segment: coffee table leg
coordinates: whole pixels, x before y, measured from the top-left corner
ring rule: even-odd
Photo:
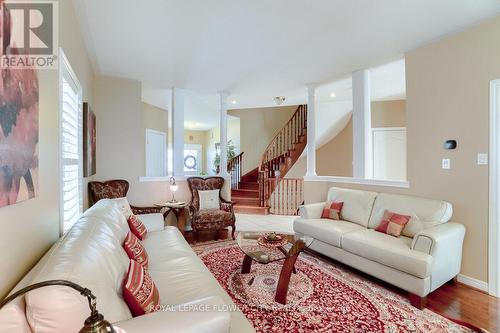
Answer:
[[[275,302],[285,305],[286,301],[289,284],[292,272],[299,253],[297,253],[287,258],[286,258],[283,264],[279,279],[275,297]]]
[[[242,266],[241,273],[244,274],[250,273],[252,261],[254,260],[250,257],[251,256],[245,255]]]

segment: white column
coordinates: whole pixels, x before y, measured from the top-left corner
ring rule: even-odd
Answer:
[[[308,97],[307,98],[307,167],[306,176],[311,177],[316,176],[316,130],[315,111],[316,103],[315,99],[315,95],[316,85],[308,85],[307,88]]]
[[[184,176],[184,95],[185,93],[183,89],[175,88],[175,86],[172,90],[172,129],[173,151],[173,176]]]
[[[352,76],[353,96],[353,177],[358,178],[372,178],[373,174],[372,169],[372,144],[371,121],[371,94],[370,71],[365,69],[354,72]]]
[[[229,94],[226,92],[219,92],[220,100],[220,170],[219,175],[227,179],[229,175],[227,168],[228,159],[227,154],[227,101]]]

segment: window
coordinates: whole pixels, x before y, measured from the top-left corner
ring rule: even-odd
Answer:
[[[202,145],[198,144],[184,144],[184,160],[183,158],[184,173],[186,175],[197,175],[201,174],[202,170],[202,162],[203,164],[202,155]],[[168,165],[168,174],[173,174],[173,150],[171,146],[170,146],[167,153],[169,162]]]
[[[61,231],[63,233],[70,229],[80,216],[83,208],[82,187],[82,97],[82,90],[81,86],[64,54],[61,49],[60,78],[60,140],[61,144],[60,159],[61,172],[60,176],[61,192],[60,204],[61,206]]]
[[[187,175],[196,175],[200,174],[202,165],[202,146],[199,144],[185,144],[184,149],[184,158],[183,162],[184,166],[184,173]]]

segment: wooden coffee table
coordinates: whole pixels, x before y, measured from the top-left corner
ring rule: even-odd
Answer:
[[[283,260],[283,262],[275,296],[275,301],[281,304],[286,304],[286,301],[291,274],[295,272],[295,263],[299,254],[311,245],[313,238],[306,236],[299,236],[288,234],[274,233],[282,238],[279,240],[268,240],[267,236],[272,232],[240,232],[237,237],[237,243],[239,247],[245,255],[242,264],[241,274],[245,274],[250,273],[252,262],[255,261],[260,264],[267,264]]]

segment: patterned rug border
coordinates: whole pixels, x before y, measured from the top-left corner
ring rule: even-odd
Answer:
[[[413,309],[407,298],[383,286],[376,282],[365,278],[360,273],[353,269],[325,258],[318,254],[309,251],[303,253],[299,256],[299,260],[303,261],[320,269],[324,274],[333,275],[335,279],[339,279],[342,283],[346,284],[355,289],[362,294],[371,293],[376,297],[378,296],[402,304]],[[236,241],[229,239],[227,240],[211,241],[195,244],[191,244],[191,246],[198,256],[204,256],[216,251],[227,248],[238,248]],[[436,320],[446,320],[461,327],[480,333],[489,333],[487,330],[479,328],[466,322],[452,318],[432,310],[425,308],[426,309],[416,311],[421,311]],[[275,305],[286,310],[290,305]],[[332,272],[332,270],[342,273],[337,275]],[[350,278],[355,277],[355,282]],[[234,294],[230,297],[237,297]],[[368,291],[366,287],[370,287]]]

